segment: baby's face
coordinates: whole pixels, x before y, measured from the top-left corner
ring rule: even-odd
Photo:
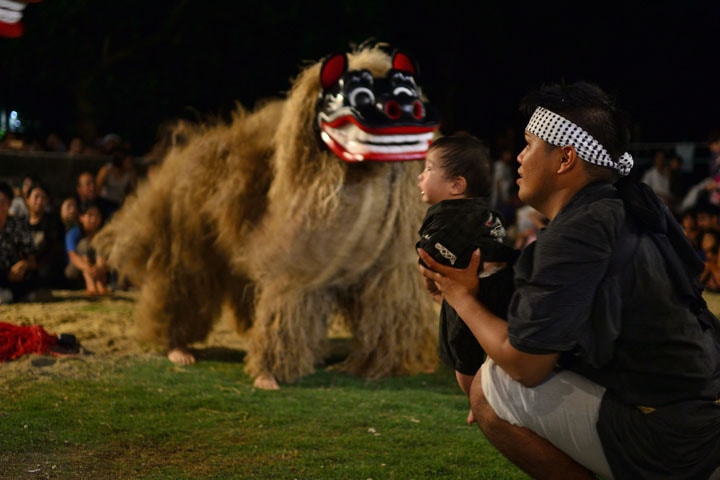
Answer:
[[[418,177],[418,186],[420,190],[423,202],[430,205],[433,205],[439,202],[454,197],[451,194],[452,181],[445,179],[445,171],[442,165],[440,153],[438,149],[428,151],[425,161],[425,167]]]

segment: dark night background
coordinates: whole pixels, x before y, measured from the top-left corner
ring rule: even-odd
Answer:
[[[615,95],[634,120],[634,142],[704,142],[711,128],[720,126],[720,75],[713,68],[720,54],[720,5],[719,1],[591,2],[523,2],[483,1],[394,2],[370,0],[362,2],[320,0],[311,2],[204,0],[129,0],[114,2],[95,0],[44,0],[26,7],[24,19],[26,34],[20,39],[0,39],[0,106],[22,110],[40,135],[54,130],[64,137],[115,132],[131,140],[141,154],[154,142],[157,126],[166,119],[225,116],[237,102],[249,107],[262,98],[283,93],[303,65],[371,37],[409,51],[419,64],[425,92],[441,113],[445,131],[464,129],[488,140],[509,126],[521,129],[516,108],[521,95],[547,81],[593,80]]]

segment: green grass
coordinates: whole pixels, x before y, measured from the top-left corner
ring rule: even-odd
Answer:
[[[92,360],[64,358],[54,364],[29,366],[25,374],[6,377],[0,387],[0,478],[5,479],[264,479],[528,479],[491,447],[477,427],[466,427],[467,401],[457,386],[452,372],[442,368],[432,374],[369,381],[326,369],[276,391],[255,390],[238,361],[203,360],[191,367],[175,367],[159,355]]]

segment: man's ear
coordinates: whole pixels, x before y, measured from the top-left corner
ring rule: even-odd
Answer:
[[[451,193],[455,195],[461,195],[465,193],[467,188],[467,180],[462,176],[457,176],[453,181],[451,185]]]
[[[557,173],[560,174],[566,173],[581,165],[578,164],[581,160],[577,155],[576,149],[572,146],[565,146],[563,147],[559,147],[559,153],[561,157]]]

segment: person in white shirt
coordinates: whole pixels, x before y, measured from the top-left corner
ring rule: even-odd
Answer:
[[[642,182],[647,184],[666,204],[670,205],[672,200],[672,195],[670,189],[670,174],[668,166],[667,157],[666,153],[662,150],[656,150],[653,155],[653,166],[646,170],[641,179]]]

